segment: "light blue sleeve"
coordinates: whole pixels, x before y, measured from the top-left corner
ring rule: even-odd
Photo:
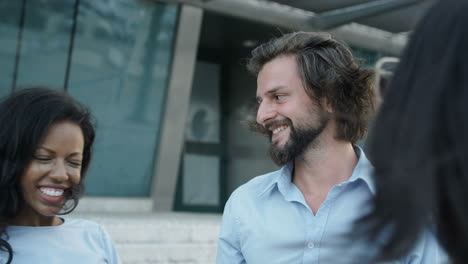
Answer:
[[[107,261],[108,264],[121,264],[121,262],[114,244],[108,232],[100,225],[99,224],[99,229],[100,235],[102,242],[102,246],[104,251],[106,255]]]
[[[441,264],[449,262],[447,256],[444,251],[440,246],[432,232],[426,231],[422,236],[419,242],[409,255],[404,262],[406,264]]]
[[[218,241],[217,257],[216,262],[218,264],[245,264],[246,262],[242,254],[240,245],[239,222],[239,218],[233,212],[233,198],[232,195],[227,202],[225,206],[222,220],[221,229]]]

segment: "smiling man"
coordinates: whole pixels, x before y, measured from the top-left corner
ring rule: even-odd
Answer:
[[[344,239],[350,232],[354,221],[366,213],[366,202],[373,197],[374,187],[370,174],[372,167],[361,149],[354,144],[366,135],[368,119],[374,110],[374,94],[371,86],[372,72],[359,66],[346,46],[326,33],[295,32],[272,40],[254,49],[247,68],[258,77],[256,97],[258,102],[256,128],[270,139],[270,155],[274,162],[283,167],[279,171],[256,177],[236,190],[229,199],[226,205],[219,239],[217,264],[244,263],[252,264],[299,263],[355,263],[357,254],[372,254],[367,246],[353,245]],[[421,243],[410,256],[397,263],[433,263],[436,245],[431,243]]]

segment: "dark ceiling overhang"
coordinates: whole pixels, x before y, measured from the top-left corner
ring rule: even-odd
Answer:
[[[398,56],[407,42],[408,32],[412,30],[417,22],[424,14],[427,9],[435,0],[381,0],[147,0],[152,1],[184,4],[204,9],[209,11],[258,22],[293,30],[314,31],[327,31],[331,33],[337,38],[343,40],[351,45],[376,51],[389,55]]]
[[[338,0],[324,1],[302,0],[267,0],[273,2],[312,12],[316,15],[309,20],[311,26],[319,29],[326,30],[353,22],[369,26],[393,33],[407,32],[412,30],[428,8],[434,1],[430,0]]]

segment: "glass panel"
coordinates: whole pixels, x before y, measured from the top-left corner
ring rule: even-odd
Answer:
[[[15,64],[15,60],[17,43],[20,21],[21,9],[22,1],[1,1],[0,6],[0,70],[0,94],[0,98],[6,95],[12,90],[13,75]]]
[[[219,205],[219,184],[220,158],[215,156],[188,154],[184,154],[183,172],[185,176],[183,182],[183,201],[185,205],[190,205],[215,206]]]
[[[219,64],[198,61],[195,70],[189,109],[185,133],[185,152],[183,156],[182,187],[182,200],[183,206],[220,206],[219,192],[220,188],[220,158],[221,154],[220,149],[220,103],[219,88],[221,68]]]
[[[186,129],[185,137],[187,141],[210,143],[220,143],[220,120],[219,97],[219,86],[220,66],[213,63],[202,62],[198,61],[196,65],[193,83]]]
[[[59,89],[63,88],[69,48],[70,42],[70,33],[73,22],[74,1],[52,0],[45,0],[41,1],[27,1],[23,34],[20,52],[20,58],[18,71],[17,88],[33,85],[42,85]],[[14,2],[22,2],[20,1],[11,1]]]
[[[160,126],[173,46],[173,38],[177,16],[177,5],[149,3],[143,5],[141,1],[129,1],[113,0],[109,1],[81,0],[71,68],[69,92],[76,98],[90,106],[98,122],[94,161],[91,165],[90,174],[87,180],[87,194],[92,195],[135,196],[149,196]]]

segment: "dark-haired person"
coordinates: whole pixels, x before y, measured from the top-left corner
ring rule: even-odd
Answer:
[[[468,48],[468,0],[444,0],[435,3],[415,29],[399,63],[373,128],[374,137],[369,148],[375,169],[376,194],[371,213],[356,224],[356,240],[362,236],[362,231],[368,232],[367,239],[373,241],[377,239],[382,240],[382,245],[376,258],[380,260],[389,260],[397,258],[410,251],[425,229],[431,229],[440,243],[445,249],[454,264],[468,264]]]
[[[84,188],[83,183],[92,155],[92,149],[95,133],[89,112],[86,108],[69,96],[63,93],[43,88],[28,88],[12,94],[0,102],[0,259],[0,263],[28,264],[32,263],[69,264],[120,263],[114,246],[107,232],[98,224],[85,220],[62,218],[57,215],[69,213],[75,208]]]
[[[363,215],[366,202],[373,197],[374,189],[371,173],[371,166],[364,153],[355,143],[366,135],[368,119],[374,108],[374,94],[371,84],[372,72],[359,66],[347,47],[326,33],[295,32],[272,40],[254,49],[248,65],[249,70],[257,76],[257,89],[256,94],[258,103],[256,128],[271,139],[270,155],[274,162],[283,167],[279,171],[256,177],[233,192],[225,207],[218,245],[217,264],[237,263],[264,264],[305,263],[353,263],[353,251],[370,245],[341,245],[340,238],[351,230],[354,220]],[[425,246],[405,257],[399,263],[425,264],[432,263],[432,248],[436,246],[429,241]]]

